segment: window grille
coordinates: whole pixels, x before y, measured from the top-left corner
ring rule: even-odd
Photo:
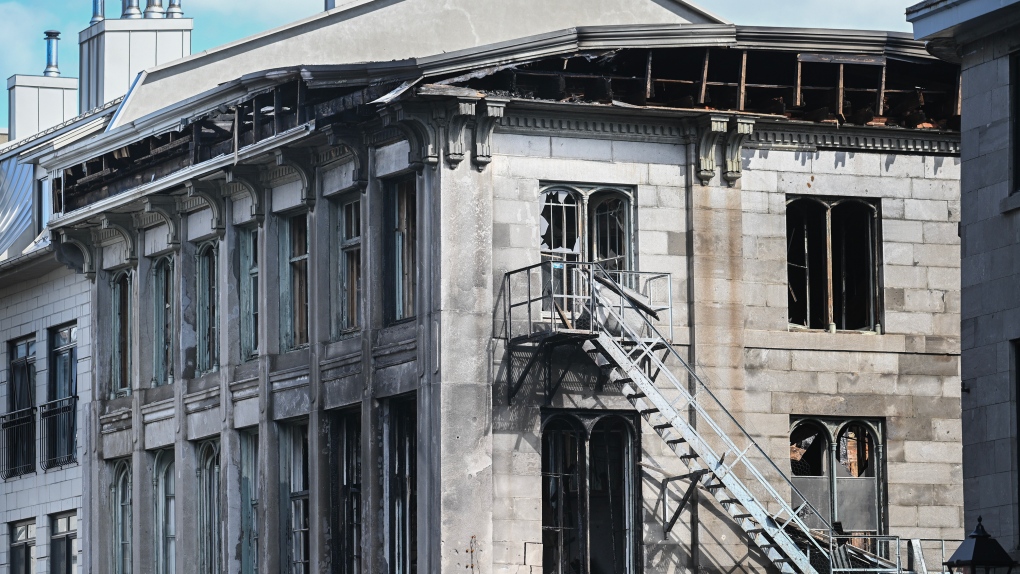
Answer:
[[[0,453],[0,477],[8,479],[35,472],[36,446],[36,431],[35,420],[36,416],[35,395],[36,374],[35,359],[35,338],[28,338],[10,343],[9,351],[8,413],[0,416],[0,429],[3,435],[2,453]]]
[[[76,352],[77,327],[72,325],[52,330],[50,334],[51,354],[50,401],[42,405],[40,415],[43,427],[45,451],[41,462],[44,469],[50,469],[76,463],[77,399],[76,376],[77,369]]]

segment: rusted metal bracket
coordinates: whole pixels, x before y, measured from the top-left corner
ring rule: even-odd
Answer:
[[[669,533],[672,529],[682,512],[690,501],[698,485],[701,478],[710,472],[706,469],[702,469],[693,472],[689,474],[665,478],[662,481],[660,488],[663,527],[664,531],[664,535]],[[670,483],[678,480],[691,480],[678,506],[670,515],[667,504],[668,496],[668,487]]]
[[[725,156],[726,163],[723,177],[731,187],[739,180],[742,174],[742,150],[745,142],[753,131],[755,120],[751,118],[733,117],[729,122]]]
[[[728,117],[721,115],[707,115],[699,118],[698,127],[699,134],[698,141],[698,164],[697,175],[703,186],[707,185],[715,175],[717,165],[715,152],[717,143],[722,135],[727,133]]]

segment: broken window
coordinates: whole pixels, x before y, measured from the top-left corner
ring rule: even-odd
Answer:
[[[340,533],[340,573],[345,574],[361,573],[362,500],[361,437],[361,418],[359,410],[350,410],[338,415],[335,423],[336,427],[334,456],[339,465],[340,482],[337,486],[339,516],[338,520]]]
[[[256,574],[258,570],[258,458],[258,435],[252,432],[241,431],[240,436],[240,485],[241,519],[241,546],[240,557],[242,574]]]
[[[831,523],[839,523],[852,544],[875,552],[877,541],[872,537],[884,533],[882,493],[884,480],[877,446],[880,442],[882,425],[881,421],[820,419],[796,419],[790,438],[790,457],[793,482],[803,498],[810,502],[822,518]],[[808,516],[809,527],[821,527],[820,523]]]
[[[113,529],[113,553],[115,574],[132,574],[132,476],[130,459],[122,459],[116,463],[114,470],[114,485],[112,491],[112,498],[114,522]]]
[[[35,472],[36,457],[35,446],[36,442],[35,425],[35,391],[36,377],[35,354],[35,338],[27,338],[10,343],[9,350],[8,413],[0,417],[4,443],[2,466],[0,470],[0,477],[7,479]]]
[[[410,176],[394,183],[393,188],[391,224],[393,229],[391,263],[393,271],[394,301],[394,320],[408,319],[416,314],[416,271],[417,227],[416,176]]]
[[[176,572],[176,537],[175,474],[174,455],[171,449],[158,451],[156,456],[155,469],[155,492],[156,514],[155,528],[157,533],[156,556],[156,571],[160,574],[172,574]]]
[[[240,253],[240,300],[241,314],[240,329],[242,358],[246,360],[257,356],[259,345],[259,289],[258,228],[243,228],[239,231]]]
[[[77,517],[75,512],[53,516],[50,544],[50,574],[76,574],[77,568],[78,543],[77,538]]]
[[[877,205],[871,201],[855,198],[790,197],[787,202],[788,295],[790,325],[798,328],[881,332],[880,316],[879,253],[879,217]]]
[[[172,382],[173,372],[174,291],[173,260],[169,257],[165,257],[156,261],[153,268],[153,282],[152,286],[153,300],[153,323],[154,327],[153,350],[153,373],[152,386],[159,386]]]
[[[35,574],[35,544],[36,526],[34,520],[12,524],[10,528],[10,558],[11,574]]]
[[[361,206],[360,197],[342,203],[340,210],[340,260],[339,264],[340,280],[339,323],[341,332],[356,329],[361,325],[361,295],[362,291],[361,260]]]
[[[216,439],[203,442],[199,448],[199,466],[198,470],[199,486],[199,573],[204,574],[218,574],[221,570],[221,557],[222,553],[221,536],[220,471],[220,452],[219,443]]]
[[[309,341],[308,324],[308,274],[309,244],[307,215],[303,213],[292,217],[287,222],[287,237],[285,253],[287,262],[284,290],[290,294],[282,298],[285,305],[284,311],[285,349],[292,349],[307,345]]]
[[[543,508],[543,571],[556,574],[633,572],[636,567],[636,487],[635,474],[637,450],[634,446],[634,435],[632,423],[618,416],[602,416],[592,424],[586,424],[575,414],[562,413],[552,416],[544,425],[542,443]]]
[[[199,374],[216,370],[218,362],[217,317],[217,254],[215,244],[209,243],[199,247],[197,259],[197,315],[196,319],[198,340],[197,351],[197,365]]]
[[[614,188],[555,185],[544,188],[541,193],[542,205],[540,224],[541,249],[543,260],[568,261],[593,261],[601,263],[608,270],[631,269],[632,262],[631,194],[625,190]]]
[[[289,532],[287,545],[289,569],[290,574],[306,574],[310,573],[309,550],[309,528],[310,524],[309,505],[309,470],[308,427],[304,425],[293,425],[286,429],[285,438],[286,490],[288,494],[289,508],[287,523]]]
[[[112,338],[111,368],[112,382],[111,388],[115,396],[122,396],[130,393],[131,386],[130,381],[131,359],[130,348],[132,333],[131,276],[126,270],[115,275],[112,282],[111,299],[113,316],[112,325],[113,329]]]
[[[388,433],[389,437],[388,476],[387,482],[389,506],[390,545],[389,550],[390,574],[411,574],[417,572],[417,475],[416,471],[417,441],[417,425],[416,400],[412,398],[390,401]]]

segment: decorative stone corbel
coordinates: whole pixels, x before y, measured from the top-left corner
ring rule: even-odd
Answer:
[[[714,175],[717,166],[715,152],[717,143],[720,137],[727,132],[727,117],[713,114],[700,117],[698,121],[698,163],[697,176],[703,185],[708,185]]]
[[[144,202],[144,209],[145,213],[154,213],[160,216],[166,224],[168,229],[167,244],[174,251],[178,250],[180,245],[179,205],[176,198],[169,196],[148,196]]]
[[[368,160],[369,154],[368,147],[365,142],[364,132],[339,124],[335,124],[330,127],[329,140],[329,146],[344,146],[351,151],[354,165],[353,180],[353,186],[359,189],[364,194],[367,190],[369,178],[368,167]]]
[[[251,211],[251,216],[256,220],[257,224],[261,227],[264,221],[265,213],[264,203],[263,199],[264,195],[264,190],[259,182],[258,175],[258,169],[253,166],[238,165],[225,169],[226,181],[228,184],[235,183],[239,185],[248,192],[252,202]]]
[[[466,153],[465,130],[468,124],[473,118],[476,112],[477,98],[458,98],[448,103],[447,113],[446,150],[446,160],[451,168],[456,168],[464,158]]]
[[[492,161],[491,155],[491,137],[497,123],[504,115],[505,108],[510,99],[498,98],[487,98],[477,104],[476,126],[474,136],[475,141],[473,162],[480,172]]]
[[[437,124],[435,116],[431,107],[417,107],[400,102],[385,107],[380,113],[385,127],[394,127],[398,129],[406,136],[410,148],[408,162],[412,169],[420,171],[427,165],[434,167],[438,165],[439,159],[438,145],[440,128]]]
[[[314,210],[316,198],[316,192],[313,186],[314,180],[315,169],[312,164],[311,159],[307,154],[302,154],[296,149],[285,148],[275,150],[274,154],[277,166],[285,166],[289,167],[297,172],[302,182],[302,194],[301,201],[307,207],[309,211]]]
[[[222,195],[215,192],[218,187],[216,184],[209,182],[201,182],[197,180],[189,180],[184,183],[189,198],[200,198],[204,200],[208,206],[210,210],[212,218],[212,229],[222,238],[225,228],[224,203],[222,199]]]
[[[723,177],[731,187],[739,180],[742,174],[742,150],[745,142],[753,132],[754,124],[754,118],[732,117],[729,123],[726,144],[725,159],[726,163]]]
[[[96,268],[95,245],[91,231],[67,229],[58,231],[56,235],[61,248],[56,253],[58,260],[69,268],[84,274],[90,281],[94,281],[96,276]],[[64,245],[71,245],[82,253],[81,269],[79,271],[77,262],[67,257],[63,250]]]
[[[128,264],[133,267],[137,265],[137,237],[134,220],[130,215],[122,214],[104,214],[100,216],[101,228],[105,230],[113,230],[120,234],[125,243],[126,251],[126,260]]]

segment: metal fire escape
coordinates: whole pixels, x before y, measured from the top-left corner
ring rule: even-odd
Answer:
[[[848,571],[901,572],[897,539],[896,558],[890,560],[890,543],[880,543],[868,551],[851,544],[833,529],[708,387],[672,344],[672,297],[669,275],[607,270],[597,263],[548,261],[506,274],[504,288],[504,327],[510,353],[530,352],[530,359],[515,373],[512,368],[507,392],[510,403],[521,390],[539,357],[549,357],[554,348],[568,344],[579,345],[685,465],[688,473],[663,480],[660,494],[664,532],[669,533],[695,488],[703,488],[718,502],[744,534],[747,542],[760,550],[781,572],[808,574]],[[668,511],[669,485],[684,480],[689,485],[678,507]],[[550,365],[545,386],[547,401],[558,389],[565,373],[556,382]],[[690,424],[690,412],[696,414],[697,425]]]

